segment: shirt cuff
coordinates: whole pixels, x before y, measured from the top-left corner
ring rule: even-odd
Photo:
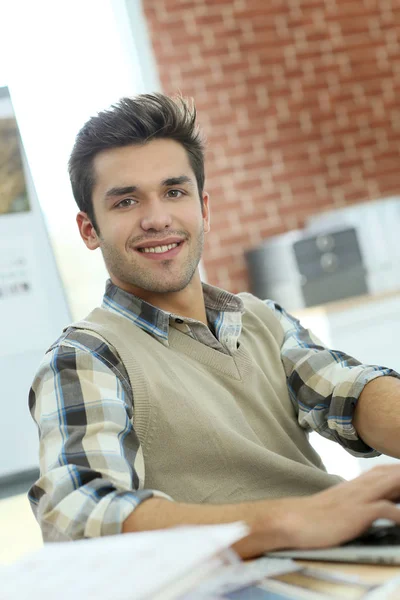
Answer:
[[[140,490],[138,491],[127,491],[121,492],[115,491],[108,494],[98,503],[87,520],[84,533],[84,537],[90,538],[95,537],[113,535],[122,533],[122,525],[126,518],[143,502],[154,497],[160,497],[168,500],[173,501],[171,497],[159,491],[151,490]]]
[[[353,424],[353,418],[355,409],[359,398],[365,386],[373,380],[383,376],[389,376],[400,379],[400,374],[391,369],[380,367],[370,366],[372,367],[363,367],[353,380],[348,380],[340,383],[335,387],[328,418],[328,427],[339,441],[352,455],[362,457],[373,457],[380,456],[381,453],[375,450],[365,443],[358,434]]]

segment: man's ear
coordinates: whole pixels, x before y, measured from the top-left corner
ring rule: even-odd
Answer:
[[[204,224],[204,233],[208,233],[210,230],[210,222],[211,218],[210,211],[210,207],[209,203],[210,197],[208,193],[207,192],[203,192],[203,197],[202,195],[203,202],[203,206],[202,213]]]
[[[93,250],[97,249],[100,245],[99,238],[93,225],[86,212],[80,211],[77,215],[76,219],[80,235],[88,249]]]

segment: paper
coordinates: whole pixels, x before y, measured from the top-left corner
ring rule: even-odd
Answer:
[[[208,600],[211,598],[229,597],[229,594],[238,590],[242,590],[257,583],[262,581],[268,577],[273,577],[302,570],[303,566],[296,564],[292,559],[277,559],[264,557],[258,559],[246,562],[241,562],[220,568],[214,576],[209,578],[185,596],[183,600]]]
[[[193,576],[197,570],[208,576],[207,561],[212,568],[217,566],[215,556],[249,533],[248,528],[243,522],[223,525],[187,527],[181,527],[163,530],[119,535],[82,541],[50,544],[3,570],[0,591],[0,600],[54,600],[89,599],[104,600],[143,600],[154,597],[164,590],[166,598],[168,588],[189,575]]]

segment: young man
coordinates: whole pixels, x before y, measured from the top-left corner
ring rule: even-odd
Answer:
[[[195,110],[187,102],[157,94],[128,98],[89,120],[78,134],[69,165],[73,193],[80,210],[77,221],[82,240],[91,251],[100,248],[110,275],[102,305],[81,322],[69,326],[48,351],[34,381],[30,396],[30,409],[39,428],[41,477],[30,491],[30,499],[45,540],[67,540],[173,526],[178,524],[219,523],[241,520],[248,522],[252,533],[235,547],[242,556],[254,556],[271,549],[321,547],[341,543],[358,535],[377,518],[389,518],[400,524],[400,512],[394,503],[400,496],[400,466],[377,467],[349,483],[326,473],[320,459],[308,442],[307,431],[312,429],[337,442],[355,455],[374,456],[381,452],[400,457],[400,385],[397,374],[386,368],[366,366],[343,353],[329,350],[278,305],[247,294],[234,295],[201,282],[198,269],[205,234],[210,230],[210,200],[204,188],[203,146],[195,122]]]

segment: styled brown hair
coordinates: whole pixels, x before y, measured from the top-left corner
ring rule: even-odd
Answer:
[[[204,185],[204,143],[200,132],[196,124],[196,109],[193,101],[180,96],[172,98],[160,93],[155,93],[122,98],[118,103],[90,118],[77,134],[74,146],[69,159],[68,168],[74,198],[80,210],[87,213],[97,233],[99,232],[94,213],[92,193],[95,182],[93,163],[95,156],[101,151],[124,146],[144,144],[153,139],[171,139],[180,143],[185,149],[196,179],[201,203],[203,208],[202,196]]]

